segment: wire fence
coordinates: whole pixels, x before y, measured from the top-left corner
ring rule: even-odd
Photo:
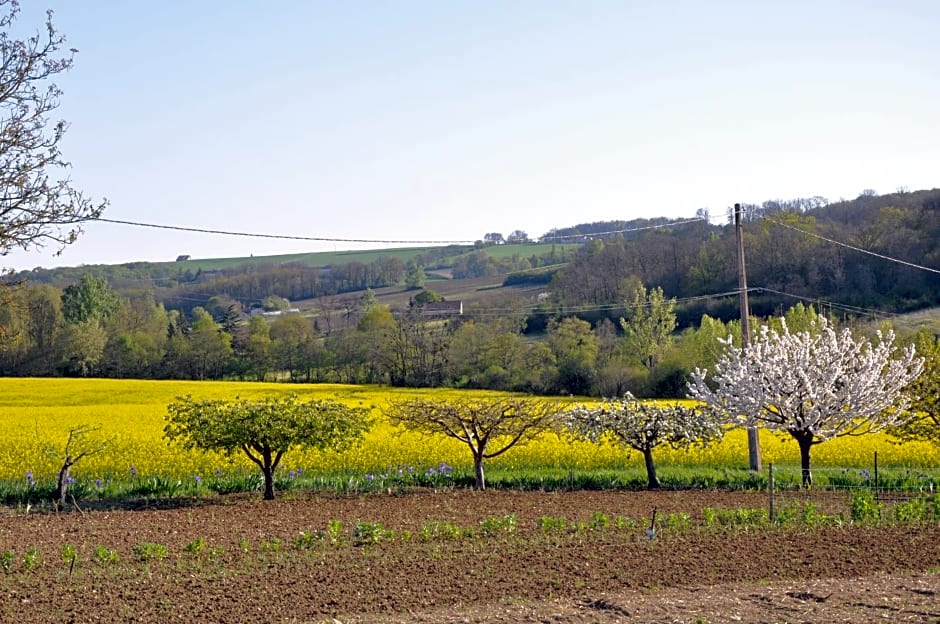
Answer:
[[[870,500],[881,515],[891,515],[896,507],[908,505],[915,501],[923,500],[932,502],[936,500],[938,485],[935,477],[922,471],[907,469],[899,471],[895,469],[887,473],[879,470],[877,453],[873,454],[871,468],[860,468],[846,469],[834,468],[812,469],[810,483],[805,480],[801,470],[787,467],[782,470],[770,463],[766,468],[768,509],[771,519],[788,507],[811,505],[825,515],[850,517],[857,512],[860,500]]]

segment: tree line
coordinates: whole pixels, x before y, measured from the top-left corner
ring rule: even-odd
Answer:
[[[6,291],[7,301],[0,311],[0,376],[93,376],[127,378],[228,379],[387,384],[398,386],[491,389],[551,395],[622,396],[628,391],[640,397],[682,397],[692,370],[711,366],[720,354],[720,339],[740,335],[740,323],[703,315],[696,326],[678,329],[677,303],[659,288],[648,289],[634,278],[630,295],[620,302],[617,322],[605,317],[594,324],[575,315],[546,314],[543,332],[536,336],[525,334],[532,309],[511,301],[470,308],[463,315],[437,316],[425,312],[425,303],[441,299],[431,291],[417,291],[410,307],[398,311],[377,303],[372,295],[349,297],[312,317],[285,309],[285,301],[269,298],[270,313],[247,315],[236,300],[221,295],[187,313],[167,308],[148,294],[132,297],[118,295],[103,279],[87,276],[62,290],[43,284],[27,284]],[[815,309],[798,304],[787,312],[791,327],[800,328],[816,315]]]
[[[913,264],[940,269],[940,190],[884,195],[864,194],[855,200],[828,204],[821,198],[767,201],[760,205],[745,205],[744,237],[748,284],[766,289],[751,299],[756,313],[765,316],[776,312],[783,296],[830,300],[853,306],[899,312],[940,305],[937,273],[909,266]],[[710,225],[704,213],[702,221],[678,225],[665,229],[649,229],[589,238],[574,260],[558,270],[549,283],[554,301],[563,306],[614,305],[629,295],[631,277],[645,284],[660,287],[669,295],[682,299],[732,291],[738,287],[734,231],[732,225]],[[722,309],[723,303],[706,302],[685,306],[679,325],[694,324],[703,313],[726,318],[736,313],[733,306]],[[848,247],[834,244],[825,239],[844,242]],[[909,263],[892,262],[883,256]]]

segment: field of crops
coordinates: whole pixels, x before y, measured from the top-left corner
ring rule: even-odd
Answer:
[[[179,396],[190,395],[196,398],[245,398],[294,392],[304,397],[329,398],[370,409],[376,424],[359,447],[343,453],[293,450],[282,461],[284,477],[320,475],[356,481],[392,480],[403,475],[437,473],[444,465],[448,476],[472,473],[470,452],[455,440],[423,436],[392,427],[382,414],[389,401],[432,393],[437,397],[456,396],[463,391],[395,389],[361,386],[78,379],[0,379],[0,483],[50,482],[61,465],[69,430],[83,424],[99,428],[86,442],[107,441],[106,449],[77,463],[71,473],[88,487],[106,488],[109,483],[156,476],[194,486],[214,476],[257,472],[245,457],[188,451],[162,438],[166,405]],[[533,443],[513,449],[487,464],[491,475],[531,480],[537,475],[633,474],[642,483],[643,457],[615,446],[576,442],[548,433]],[[896,444],[884,434],[833,440],[814,447],[813,458],[817,474],[828,475],[833,481],[846,474],[865,479],[872,468],[876,452],[881,470],[939,482],[940,447],[925,443]],[[742,431],[731,431],[721,443],[705,450],[675,451],[665,448],[655,452],[661,475],[667,485],[672,475],[684,475],[683,482],[695,482],[695,475],[727,476],[731,472],[746,479],[746,437]],[[762,432],[763,461],[797,473],[798,449],[793,441]]]

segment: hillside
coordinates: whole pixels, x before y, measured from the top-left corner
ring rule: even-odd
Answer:
[[[461,301],[467,313],[483,308],[499,307],[511,301],[517,304],[531,307],[535,304],[540,293],[546,292],[546,287],[534,285],[506,286],[502,275],[460,279],[445,279],[429,280],[425,286],[449,301]],[[341,302],[357,302],[361,297],[361,293],[356,292],[340,297],[327,296],[301,300],[295,302],[296,307],[309,316],[319,316],[327,309],[341,307]],[[410,301],[420,290],[410,289],[401,285],[373,289],[376,302],[396,310],[406,309]],[[337,297],[343,301],[336,302]]]
[[[591,320],[599,318],[590,311],[623,304],[626,285],[636,278],[649,287],[662,287],[667,296],[690,302],[680,305],[681,325],[697,322],[703,312],[725,319],[736,315],[736,305],[724,294],[737,290],[737,269],[733,227],[707,220],[707,213],[700,211],[698,220],[670,221],[660,218],[592,223],[554,229],[539,238],[543,241],[578,241],[397,248],[233,258],[199,259],[160,263],[135,263],[35,270],[14,275],[14,279],[64,288],[86,274],[103,278],[121,295],[136,297],[150,292],[158,303],[187,313],[219,296],[238,302],[245,311],[273,295],[314,308],[317,299],[356,298],[368,287],[394,307],[406,305],[410,295],[405,288],[421,281],[412,272],[420,266],[427,284],[446,298],[472,302],[522,294],[526,301],[539,292],[549,292],[554,304],[578,309]],[[940,305],[940,189],[882,195],[865,194],[853,200],[830,203],[818,197],[766,201],[761,204],[745,204],[745,244],[752,310],[759,315],[771,314],[798,301],[821,302],[852,313],[878,309],[887,313],[909,312]]]
[[[282,265],[253,258],[248,266],[229,258],[212,267],[183,270],[184,263],[77,268],[31,274],[21,287],[4,290],[6,304],[0,306],[0,374],[14,376],[84,376],[205,379],[229,378],[483,388],[546,394],[618,396],[628,389],[639,396],[681,397],[689,370],[712,363],[715,335],[726,336],[739,316],[734,229],[702,218],[659,228],[628,229],[591,224],[592,234],[582,243],[408,249],[396,257],[397,250],[377,250],[371,254],[307,256],[308,266],[293,258]],[[937,328],[940,299],[940,233],[940,190],[881,197],[868,196],[831,206],[807,201],[772,202],[747,207],[744,228],[751,315],[763,317],[781,314],[798,302],[857,325],[891,320],[905,339],[919,327]],[[655,362],[624,343],[621,318],[633,319],[626,308],[641,285],[676,302],[669,338],[656,338],[664,349]],[[429,289],[446,299],[442,306],[409,305],[419,295],[426,304],[438,303]]]

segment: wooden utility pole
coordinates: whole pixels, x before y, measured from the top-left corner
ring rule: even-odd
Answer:
[[[750,329],[749,324],[749,310],[744,248],[741,204],[737,203],[734,206],[734,219],[737,247],[738,272],[740,311],[742,338],[742,348],[746,350],[749,346]],[[749,469],[758,472],[762,470],[759,436],[756,424],[747,427],[748,444]]]

